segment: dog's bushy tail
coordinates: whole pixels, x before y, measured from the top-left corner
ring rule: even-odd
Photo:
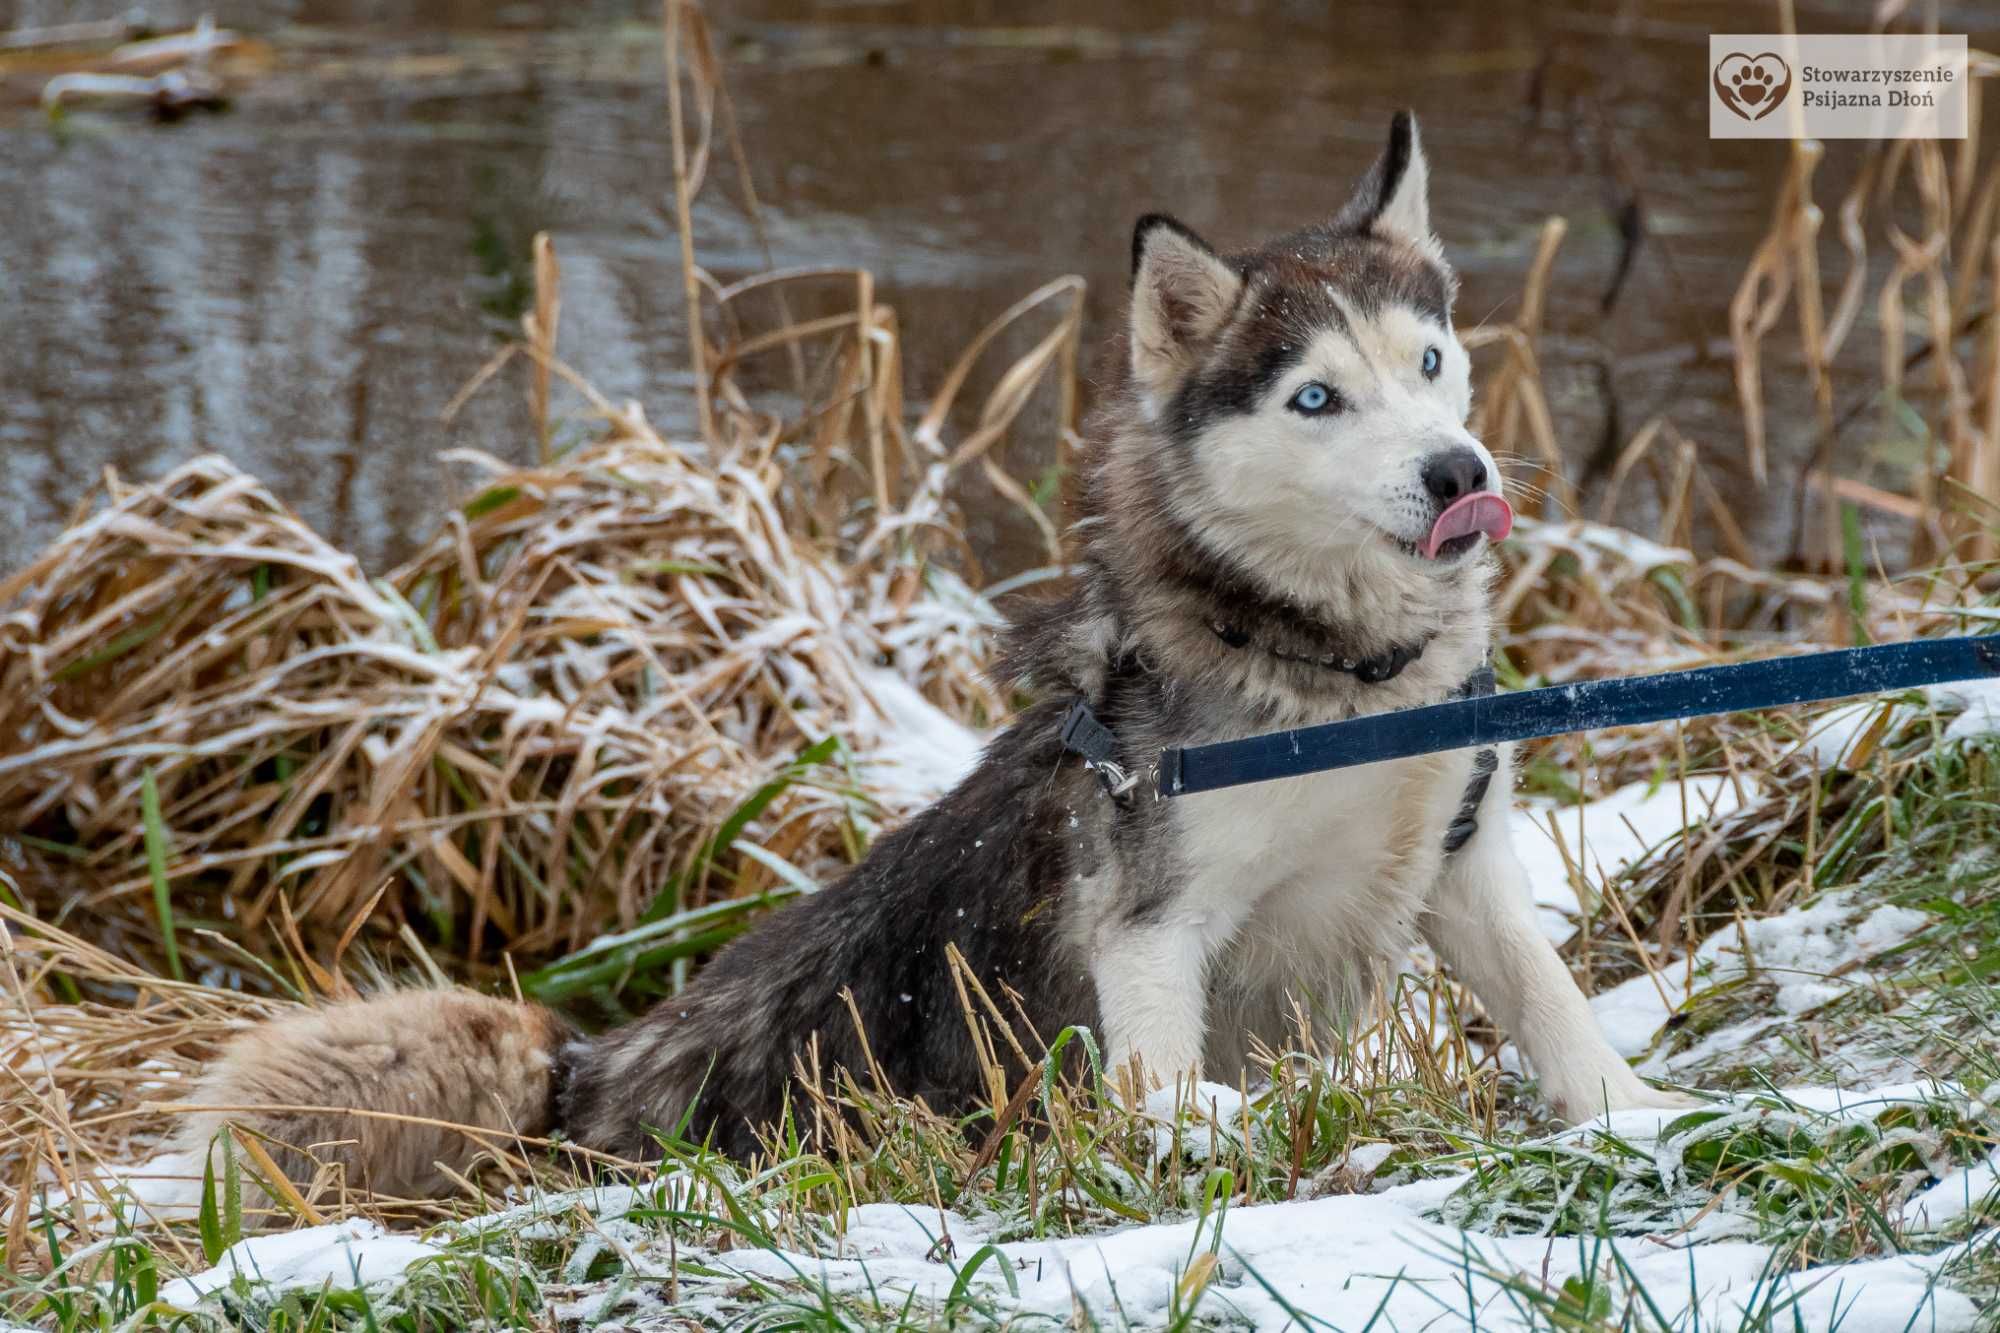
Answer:
[[[430,1198],[452,1188],[450,1173],[462,1173],[483,1155],[509,1146],[516,1137],[546,1137],[554,1127],[563,1048],[574,1036],[562,1021],[541,1007],[459,991],[405,991],[306,1010],[260,1025],[235,1037],[183,1100],[210,1108],[186,1113],[168,1147],[199,1167],[225,1125],[255,1136],[291,1182],[304,1193],[329,1170],[344,1173],[346,1189],[399,1198]]]

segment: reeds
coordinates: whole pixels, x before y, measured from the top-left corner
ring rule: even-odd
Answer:
[[[1518,456],[1524,430],[1547,483],[1540,487],[1546,516],[1556,517],[1577,511],[1577,495],[1567,476],[1544,386],[1535,343],[1541,331],[1549,275],[1568,226],[1564,218],[1550,217],[1543,225],[1536,251],[1526,273],[1516,319],[1504,325],[1482,325],[1464,332],[1463,341],[1469,350],[1496,343],[1506,350],[1501,362],[1489,372],[1476,399],[1472,427],[1495,453],[1504,457]]]
[[[913,788],[825,762],[798,776],[746,832],[766,860],[717,849],[688,877],[695,854],[744,800],[829,736],[862,760],[910,707],[881,693],[916,688],[953,719],[995,718],[1003,707],[978,677],[989,619],[981,603],[948,575],[895,560],[843,565],[799,540],[777,513],[775,465],[701,465],[629,417],[609,437],[546,467],[511,470],[469,458],[493,475],[429,548],[392,577],[373,582],[227,463],[201,459],[144,488],[107,482],[101,509],[0,589],[9,612],[0,646],[0,809],[26,849],[29,900],[114,930],[132,956],[160,958],[141,795],[153,784],[176,913],[253,944],[271,921],[294,923],[324,962],[333,943],[414,923],[432,944],[475,966],[568,951],[599,931],[629,926],[672,884],[682,907],[768,888],[782,865],[814,878],[855,854],[867,825],[919,798]]]
[[[1838,233],[1848,259],[1831,315],[1824,313],[1818,243],[1823,213],[1814,199],[1813,178],[1826,150],[1817,140],[1797,140],[1792,145],[1768,232],[1751,257],[1728,309],[1747,470],[1760,488],[1769,479],[1765,349],[1790,304],[1797,319],[1797,352],[1812,391],[1816,445],[1799,485],[1820,507],[1805,555],[1832,562],[1841,548],[1838,505],[1854,492],[1834,475],[1834,449],[1842,429],[1874,407],[1892,438],[1919,422],[1921,451],[1907,478],[1914,495],[1911,562],[1956,561],[1978,569],[2000,554],[2000,336],[1994,313],[2000,298],[2000,224],[1994,203],[2000,192],[2000,162],[1981,152],[1978,95],[1982,80],[2000,72],[2000,59],[1976,50],[1970,57],[1968,136],[1953,148],[1928,140],[1870,142],[1837,209]],[[1873,287],[1879,334],[1877,383],[1842,383],[1838,358]],[[1877,280],[1869,262],[1871,232],[1893,261]],[[1836,397],[1845,389],[1854,406],[1838,411]],[[1910,293],[1916,293],[1914,329]]]
[[[1969,54],[1968,135],[1958,142],[1895,140],[1835,146],[1851,183],[1834,207],[1843,261],[1835,277],[1821,268],[1824,213],[1814,185],[1830,150],[1815,139],[1794,139],[1775,177],[1771,218],[1727,302],[1728,354],[1741,417],[1740,438],[1691,438],[1667,411],[1648,418],[1621,445],[1594,502],[1600,520],[1612,519],[1635,468],[1651,469],[1659,491],[1658,541],[1687,545],[1696,535],[1746,566],[1759,563],[1723,487],[1709,473],[1736,460],[1759,491],[1773,484],[1773,431],[1799,459],[1796,475],[1776,479],[1798,497],[1799,526],[1785,563],[1820,574],[1838,572],[1844,560],[1843,506],[1855,505],[1889,519],[1909,567],[1958,565],[1962,576],[1991,579],[2000,553],[2000,257],[2000,162],[1980,133],[1982,89],[2000,70],[2000,55],[1974,50]],[[1515,487],[1549,519],[1579,514],[1581,497],[1556,437],[1536,346],[1566,221],[1547,219],[1527,265],[1514,320],[1465,330],[1466,346],[1501,349],[1482,369],[1473,427],[1504,462],[1528,464],[1535,484]],[[1836,458],[1879,453],[1896,456],[1895,491],[1840,473]],[[1775,379],[1802,374],[1811,404],[1808,420],[1770,419]],[[1872,311],[1877,346],[1873,358],[1840,355]],[[1876,27],[1920,21],[1900,5],[1878,10]],[[1879,452],[1861,441],[1862,431],[1878,422]],[[1706,363],[1714,353],[1697,341],[1688,359]]]

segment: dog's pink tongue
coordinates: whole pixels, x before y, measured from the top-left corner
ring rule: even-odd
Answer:
[[[1482,531],[1494,542],[1502,540],[1510,533],[1514,517],[1511,507],[1502,495],[1494,491],[1481,491],[1464,495],[1447,507],[1438,517],[1424,543],[1423,552],[1427,558],[1435,558],[1443,543]]]

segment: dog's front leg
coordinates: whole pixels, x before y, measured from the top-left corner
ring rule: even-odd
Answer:
[[[1478,813],[1478,830],[1466,845],[1448,858],[1423,926],[1426,937],[1453,974],[1470,988],[1529,1057],[1556,1112],[1573,1123],[1610,1110],[1691,1105],[1688,1098],[1648,1087],[1609,1045],[1568,970],[1538,926],[1527,876],[1512,848],[1508,817],[1511,767],[1503,763]]]
[[[1170,1086],[1176,1078],[1198,1078],[1205,1027],[1205,971],[1208,949],[1207,933],[1199,924],[1182,921],[1134,923],[1125,920],[1101,929],[1092,974],[1104,1024],[1109,1068],[1121,1092],[1136,1099],[1154,1088]]]

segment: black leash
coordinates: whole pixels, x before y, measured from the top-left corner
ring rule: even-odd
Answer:
[[[1164,750],[1160,756],[1157,795],[1171,797],[1443,751],[1496,745],[1598,728],[1633,725],[1814,702],[2000,675],[2000,635],[1931,639],[1634,677],[1604,679],[1507,694],[1476,695],[1433,705],[1219,743]],[[1109,756],[1109,733],[1089,738]]]

